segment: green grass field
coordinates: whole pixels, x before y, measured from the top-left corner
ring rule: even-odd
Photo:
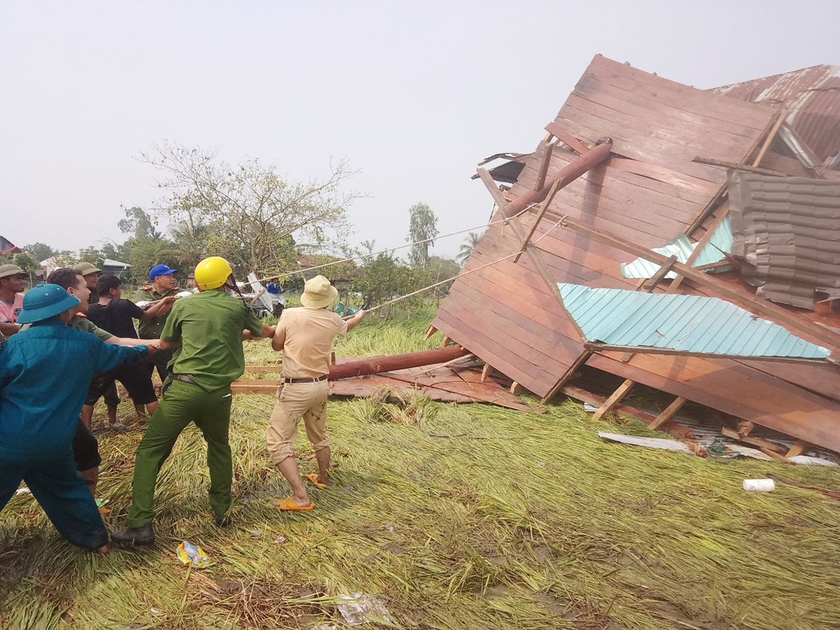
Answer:
[[[474,629],[479,628],[706,628],[840,628],[840,501],[785,485],[770,493],[743,492],[742,481],[775,472],[819,487],[840,489],[840,475],[833,469],[744,460],[723,461],[602,442],[597,430],[649,434],[643,428],[595,422],[573,401],[558,401],[539,413],[515,412],[484,405],[452,405],[411,398],[398,405],[368,400],[331,401],[328,413],[336,467],[332,488],[310,490],[317,509],[304,515],[280,512],[273,506],[289,489],[267,460],[263,433],[274,400],[269,396],[241,395],[235,398],[231,435],[235,455],[234,524],[225,530],[214,527],[208,503],[204,444],[198,430],[187,429],[161,473],[157,497],[156,543],[152,548],[118,549],[103,559],[75,549],[60,539],[30,495],[15,496],[0,516],[0,626],[5,628],[143,629],[348,627],[336,606],[341,595],[357,592],[376,596],[390,615],[365,627]],[[143,429],[101,434],[103,461],[100,495],[110,500],[109,528],[121,528],[129,502],[133,455]],[[336,347],[340,355],[392,354],[436,345],[421,339],[428,318],[376,321],[373,316]],[[200,545],[215,564],[204,570],[189,569],[176,560],[175,551],[182,539]],[[277,362],[266,342],[249,342],[245,350],[250,364]],[[303,474],[315,468],[302,430],[297,447]],[[122,403],[121,413],[131,415],[130,403]]]

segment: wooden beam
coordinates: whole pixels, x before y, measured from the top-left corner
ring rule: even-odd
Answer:
[[[737,431],[740,436],[743,437],[747,436],[754,429],[755,425],[752,421],[748,421],[744,420],[739,422]]]
[[[451,344],[451,339],[447,336],[443,336],[440,346],[442,348],[444,348]]]
[[[513,258],[513,263],[517,263],[523,252],[524,253],[530,240],[540,223],[552,201],[557,191],[557,187],[560,181],[555,181],[546,199],[541,202],[539,210],[531,227],[521,242],[519,253]]]
[[[545,181],[553,152],[554,144],[547,141],[542,141],[540,145],[540,150],[542,154],[537,178],[533,190],[540,190],[545,185]]]
[[[768,301],[753,296],[741,294],[721,280],[678,262],[674,262],[673,270],[695,284],[711,289],[721,297],[730,301],[757,315],[766,316],[817,339],[835,349],[840,349],[840,334],[834,332],[804,318],[798,316]],[[593,240],[662,265],[668,261],[668,257],[643,247],[625,239],[593,228],[567,217],[558,217],[561,226],[587,236]]]
[[[694,263],[708,244],[713,236],[715,232],[728,214],[728,206],[726,210],[721,209],[719,214],[708,228],[706,232],[697,244],[685,263],[688,266],[694,268]],[[682,275],[678,275],[668,288],[666,293],[672,294],[676,293],[684,278]]]
[[[514,395],[519,395],[523,390],[524,389],[521,384],[515,381],[511,384],[509,392]]]
[[[776,136],[780,128],[787,116],[787,108],[785,107],[778,111],[772,127],[766,136],[759,152],[753,161],[753,166],[758,167],[772,142]]]
[[[404,369],[448,362],[469,354],[469,350],[457,345],[447,347],[389,356],[360,359],[331,366],[329,373],[329,380],[335,380],[360,376],[394,370]]]
[[[788,176],[785,173],[778,171],[725,161],[697,156],[691,161],[698,163],[730,169],[772,176]]]
[[[434,326],[430,325],[429,325],[424,335],[424,341],[426,341],[427,340],[437,332],[437,330]]]
[[[591,356],[593,352],[585,351],[574,361],[550,390],[541,400],[541,403],[545,403],[554,397],[586,362]]]
[[[671,404],[656,417],[652,422],[648,424],[648,429],[653,430],[659,429],[664,424],[670,420],[682,407],[688,400],[682,397],[677,397]]]
[[[599,419],[612,410],[631,390],[636,383],[628,378],[616,389],[610,397],[605,400],[605,401],[593,415],[593,419]]]
[[[652,292],[655,287],[660,283],[671,270],[675,262],[677,262],[677,255],[672,255],[666,262],[665,264],[661,265],[651,278],[645,280],[640,289],[648,293]]]
[[[693,356],[710,358],[708,357],[737,360],[758,360],[766,362],[815,365],[816,364],[824,364],[835,365],[832,361],[821,359],[798,358],[769,356],[748,356],[733,354],[712,354],[701,351],[688,351],[665,347],[643,346],[631,346],[588,341],[584,341],[583,346],[593,352],[622,352],[636,354],[679,356],[689,357]]]
[[[486,382],[492,372],[493,368],[489,363],[485,363],[485,364],[482,370],[481,375],[480,382]]]

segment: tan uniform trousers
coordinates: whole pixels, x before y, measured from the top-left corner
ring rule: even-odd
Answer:
[[[275,465],[294,455],[292,446],[295,440],[299,421],[303,418],[307,436],[315,452],[330,446],[330,440],[326,433],[326,407],[329,394],[329,382],[325,380],[316,382],[282,384],[278,390],[277,397],[267,428],[266,437],[270,460]]]

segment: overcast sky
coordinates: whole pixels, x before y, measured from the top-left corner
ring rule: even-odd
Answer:
[[[0,2],[0,234],[20,246],[36,242],[71,250],[125,238],[117,227],[122,205],[151,208],[159,197],[154,169],[134,157],[167,139],[186,145],[218,149],[220,158],[232,164],[256,157],[295,181],[327,176],[330,162],[346,158],[359,173],[348,187],[371,195],[352,205],[353,243],[375,239],[377,249],[405,243],[410,205],[424,201],[437,213],[441,234],[485,223],[492,203],[481,182],[469,180],[480,160],[496,152],[531,152],[596,53],[682,83],[707,88],[820,64],[840,64],[840,1],[663,1],[659,2],[474,1],[236,2],[122,1]],[[432,253],[453,255],[465,237],[440,239]]]

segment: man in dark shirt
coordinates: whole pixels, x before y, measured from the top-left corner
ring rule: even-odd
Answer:
[[[98,302],[88,307],[87,316],[92,323],[120,338],[138,339],[138,335],[135,329],[133,319],[146,320],[153,318],[163,309],[168,309],[174,298],[165,298],[153,304],[145,311],[130,301],[121,297],[121,280],[113,274],[102,274],[97,281]],[[96,375],[92,381],[82,411],[82,420],[89,426],[94,404],[115,381],[122,383],[132,400],[139,417],[143,417],[154,412],[158,404],[149,372],[143,365],[133,364],[120,366],[107,372]]]

